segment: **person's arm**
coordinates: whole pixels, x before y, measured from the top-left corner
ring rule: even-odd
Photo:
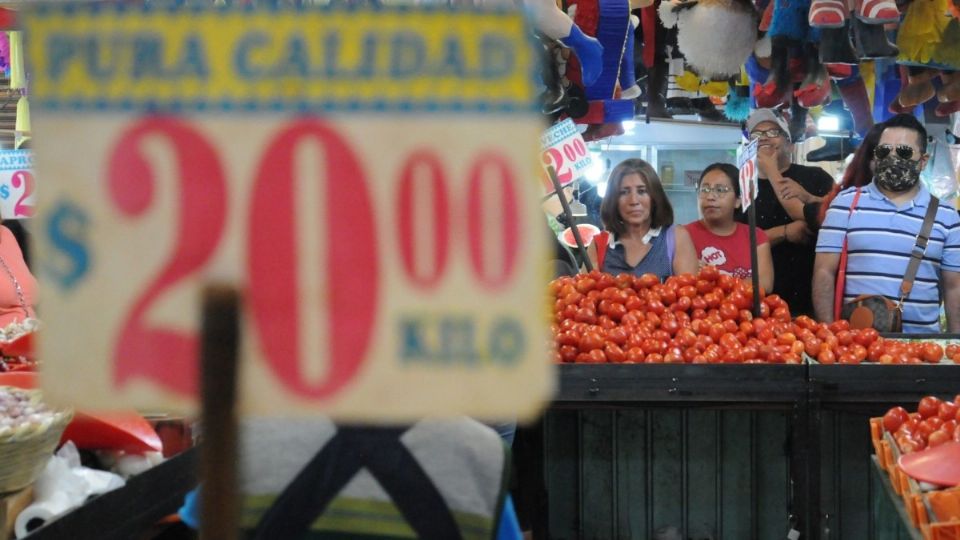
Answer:
[[[801,219],[786,225],[785,231],[786,233],[786,241],[796,244],[808,244],[815,238],[807,226],[805,221],[801,218]]]
[[[786,225],[779,225],[763,230],[769,241],[770,247],[775,246],[785,241],[787,236]]]
[[[828,323],[834,321],[834,314],[835,286],[840,257],[840,253],[828,252],[818,252],[815,259],[813,272],[812,291],[814,311],[815,316],[818,321]]]
[[[947,326],[947,331],[951,333],[956,333],[960,332],[960,272],[942,270],[941,274],[942,288],[944,292],[944,309],[946,314]]]
[[[771,248],[769,242],[761,244],[757,246],[757,256],[759,284],[766,293],[773,291],[774,277],[774,271]]]
[[[696,273],[698,270],[698,260],[693,242],[689,234],[684,227],[680,225],[674,226],[675,242],[675,250],[673,262],[674,275],[685,273]]]

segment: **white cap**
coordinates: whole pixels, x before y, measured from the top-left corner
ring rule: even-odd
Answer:
[[[752,132],[759,123],[766,122],[771,122],[777,124],[785,136],[787,140],[791,140],[789,126],[786,120],[771,109],[758,109],[751,113],[746,123],[746,127],[748,134]]]

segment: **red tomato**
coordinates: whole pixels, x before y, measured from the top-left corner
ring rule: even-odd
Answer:
[[[945,422],[954,420],[957,416],[958,412],[960,412],[960,406],[953,402],[944,400],[938,407],[938,417]]]
[[[627,313],[627,309],[624,304],[617,303],[613,303],[610,307],[609,311],[607,315],[614,321],[620,321]]]
[[[607,363],[607,357],[602,349],[595,349],[588,352],[589,359],[589,363]]]
[[[822,343],[818,338],[814,337],[809,337],[803,341],[804,347],[804,352],[812,358],[816,358],[821,351]]]
[[[716,267],[710,266],[705,266],[700,269],[698,276],[701,280],[713,281],[717,281],[721,275],[719,271]]]
[[[831,332],[835,334],[841,331],[849,330],[849,321],[840,319],[829,324],[828,328]]]
[[[882,423],[884,428],[887,432],[894,433],[909,419],[909,415],[905,409],[900,406],[896,406],[887,411],[887,413],[883,416]]]
[[[592,331],[584,333],[580,340],[579,347],[580,352],[587,352],[594,350],[601,349],[605,342],[598,332]]]
[[[817,361],[822,364],[827,365],[836,364],[836,357],[834,352],[828,348],[822,348],[820,352],[817,357]]]
[[[577,282],[575,286],[576,290],[582,294],[585,294],[590,291],[595,289],[597,285],[597,281],[591,278],[587,277],[581,279]]]
[[[923,345],[921,356],[923,360],[929,363],[939,363],[943,357],[944,351],[942,347],[936,343],[928,342]]]
[[[871,327],[866,329],[862,329],[856,332],[854,336],[854,340],[861,345],[868,347],[879,339],[879,332]]]
[[[720,304],[720,317],[725,320],[736,320],[739,314],[739,309],[732,303],[726,301]]]
[[[858,344],[854,344],[851,348],[851,352],[857,361],[857,363],[863,362],[867,357],[867,349],[862,345]]]
[[[607,341],[614,343],[617,345],[622,346],[627,342],[628,337],[627,333],[624,328],[620,327],[615,328],[611,329],[607,332]]]
[[[798,340],[797,339],[796,335],[791,332],[786,332],[780,334],[776,336],[778,343],[785,345],[791,345]]]
[[[614,363],[623,363],[626,359],[626,355],[622,349],[616,343],[609,342],[605,345],[603,350],[608,361]]]
[[[567,363],[574,362],[578,354],[578,349],[574,346],[566,345],[562,345],[559,350],[559,354],[562,361]]]
[[[639,298],[639,296],[633,295],[628,298],[624,304],[627,311],[641,310],[644,306],[643,300]]]
[[[925,419],[937,416],[939,412],[939,407],[942,402],[940,399],[934,396],[925,396],[919,402],[917,411],[921,417]]]
[[[587,308],[581,308],[576,311],[574,319],[579,322],[584,322],[590,324],[596,324],[596,314],[594,310]]]
[[[881,354],[877,360],[879,364],[893,364],[894,362],[894,357],[889,354],[883,353],[885,354]]]
[[[645,355],[642,349],[638,347],[634,347],[627,350],[625,363],[640,363],[644,362]]]
[[[838,341],[839,345],[847,347],[853,343],[853,333],[849,331],[846,330],[836,333],[836,337]]]
[[[648,354],[645,359],[645,363],[663,363],[663,355],[658,353]]]
[[[635,280],[635,284],[637,284],[642,288],[648,289],[660,283],[659,278],[654,274],[650,273],[646,273],[641,276]]]

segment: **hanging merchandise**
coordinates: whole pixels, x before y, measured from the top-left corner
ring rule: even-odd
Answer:
[[[938,138],[934,138],[928,149],[930,155],[929,162],[921,173],[921,179],[932,194],[942,200],[953,198],[960,194],[956,172],[957,168],[953,160],[950,147],[944,142]]]
[[[746,0],[701,0],[696,2],[676,0],[662,2],[658,10],[663,25],[668,28],[677,27],[677,41],[679,49],[693,70],[703,79],[725,79],[739,74],[740,67],[753,50],[757,40],[758,14],[752,3]],[[723,36],[723,40],[718,40],[716,36]]]
[[[949,0],[921,0],[911,2],[907,8],[897,34],[897,45],[900,50],[898,61],[906,63],[919,64],[927,64],[931,62],[933,53],[942,38],[943,33],[949,21],[948,8]]]
[[[737,79],[729,84],[729,90],[726,103],[723,111],[726,118],[735,122],[745,122],[749,116],[750,110],[750,83],[745,68],[742,67],[740,75]]]
[[[10,71],[10,88],[15,89],[22,89],[26,87],[26,79],[24,69],[23,57],[22,32],[18,31],[7,32],[9,39]]]
[[[0,68],[5,76],[9,78],[10,74],[10,48],[9,33],[5,31],[0,31]]]

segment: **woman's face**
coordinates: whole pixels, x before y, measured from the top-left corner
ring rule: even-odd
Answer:
[[[734,193],[732,180],[722,170],[712,170],[705,175],[700,184],[698,192],[698,202],[702,217],[710,221],[723,220],[728,218],[732,220],[735,208],[739,207],[739,200]],[[726,190],[725,194],[720,192]]]
[[[625,225],[649,225],[651,217],[651,198],[647,190],[647,184],[643,177],[635,173],[629,173],[622,178],[619,193],[618,208],[621,219]]]

